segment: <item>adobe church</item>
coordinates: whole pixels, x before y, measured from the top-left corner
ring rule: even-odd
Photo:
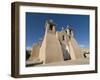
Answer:
[[[83,53],[80,47],[74,37],[73,29],[71,27],[67,26],[65,30],[62,26],[62,30],[60,31],[56,31],[56,27],[57,27],[55,23],[51,20],[47,21],[45,23],[45,32],[42,43],[41,43],[34,45],[33,45],[30,58],[27,60],[32,62],[33,60],[34,62],[32,63],[39,63],[46,64],[56,62],[60,62],[70,60],[75,60],[84,58],[84,55],[81,53]]]

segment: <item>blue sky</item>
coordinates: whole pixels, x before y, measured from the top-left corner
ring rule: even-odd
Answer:
[[[75,37],[77,41],[81,47],[87,47],[88,49],[89,45],[89,15],[75,15],[71,14],[73,15],[69,14],[59,14],[43,13],[36,13],[26,12],[26,48],[31,48],[33,44],[37,43],[43,36],[45,31],[45,21],[50,19],[54,20],[52,21],[57,24],[56,29],[58,31],[60,31],[63,25],[64,28],[68,27],[66,26],[69,25],[73,28]]]

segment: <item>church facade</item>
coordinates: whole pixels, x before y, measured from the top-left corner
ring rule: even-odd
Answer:
[[[37,63],[40,62],[44,64],[46,64],[54,62],[60,62],[70,60],[74,60],[81,59],[83,58],[84,60],[84,56],[82,51],[74,36],[74,32],[72,28],[68,26],[67,26],[65,30],[62,26],[62,30],[60,31],[56,31],[56,27],[57,27],[55,23],[51,20],[47,21],[45,23],[45,33],[41,44],[36,44],[35,46],[33,45],[30,58],[29,57],[28,61],[36,61]]]

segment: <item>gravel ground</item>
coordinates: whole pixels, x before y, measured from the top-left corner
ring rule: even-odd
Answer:
[[[68,65],[80,65],[89,64],[89,58],[85,58],[83,59],[71,60],[64,61],[60,62],[57,62],[45,64],[39,64],[33,65],[35,64],[31,65],[33,64],[30,65],[31,67],[36,66],[41,66],[39,67],[44,66],[55,66]]]

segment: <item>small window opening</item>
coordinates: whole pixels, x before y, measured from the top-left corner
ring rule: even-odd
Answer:
[[[62,40],[66,40],[64,38],[64,34],[62,37]]]
[[[49,30],[53,30],[53,25],[50,24],[50,26]]]
[[[70,34],[71,36],[71,30],[69,30]]]
[[[66,33],[68,32],[66,31],[65,31]]]

